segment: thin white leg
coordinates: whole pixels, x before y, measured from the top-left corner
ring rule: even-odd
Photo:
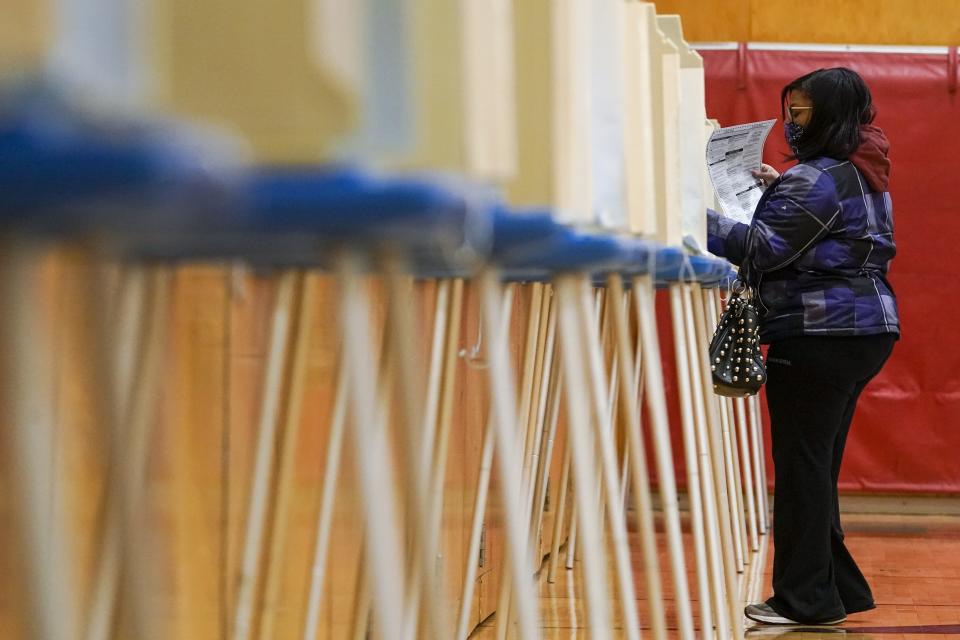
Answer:
[[[545,461],[542,457],[545,447],[545,441],[549,436],[548,414],[554,398],[557,383],[556,378],[560,364],[554,361],[556,325],[556,313],[547,289],[544,293],[542,317],[547,326],[541,325],[541,343],[538,348],[541,352],[540,356],[539,375],[535,376],[538,399],[534,404],[536,409],[532,425],[535,430],[532,445],[529,452],[530,460],[528,465],[530,478],[525,481],[529,491],[527,499],[527,507],[531,524],[538,518],[534,509],[542,508],[542,501],[539,507],[535,507],[535,500],[541,488],[541,464]],[[538,535],[535,529],[531,529],[532,547],[537,549]]]
[[[4,301],[0,354],[2,370],[4,426],[0,433],[8,448],[13,493],[18,515],[11,525],[16,528],[23,553],[28,610],[24,616],[30,640],[72,640],[78,637],[79,621],[69,554],[69,535],[62,509],[55,498],[62,492],[55,490],[56,474],[50,467],[55,439],[55,429],[49,384],[52,379],[45,337],[39,332],[41,315],[34,276],[38,255],[9,237],[0,254],[0,295]]]
[[[666,623],[654,525],[654,518],[645,447],[642,436],[638,397],[632,394],[636,386],[626,311],[623,304],[625,300],[621,276],[614,274],[608,277],[608,316],[612,322],[619,369],[619,388],[623,410],[626,417],[626,448],[624,454],[624,471],[626,475],[628,463],[632,473],[628,474],[632,484],[635,516],[641,539],[646,584],[651,620],[651,627],[655,640],[664,640],[666,636]]]
[[[471,534],[467,556],[467,564],[458,620],[456,636],[457,640],[466,640],[470,630],[470,615],[476,578],[481,539],[494,451],[494,426],[488,422],[484,437],[481,462],[471,525]]]
[[[742,398],[738,398],[734,401],[740,452],[740,456],[743,467],[743,483],[746,493],[747,513],[751,551],[755,553],[759,550],[758,529],[757,523],[758,517],[753,479],[753,467],[751,459],[746,420],[746,401]]]
[[[115,371],[110,381],[101,381],[103,385],[110,388],[104,392],[114,397],[111,403],[116,403],[116,416],[128,419],[134,381],[143,368],[141,344],[149,332],[144,326],[146,311],[146,275],[143,268],[130,267],[122,270],[112,315],[116,319],[113,357],[103,352],[98,359],[109,359]],[[88,640],[107,640],[113,631],[120,590],[121,568],[121,520],[117,502],[108,483],[105,496],[105,527],[93,585],[84,637]],[[91,308],[91,324],[96,325],[104,320],[95,318],[97,311]],[[95,279],[88,266],[86,270],[91,280]],[[96,282],[87,282],[91,289],[97,287]],[[100,345],[99,350],[107,351],[107,347]],[[104,422],[110,424],[110,419],[105,417]]]
[[[421,443],[423,448],[420,456],[422,460],[433,460],[436,435],[438,429],[444,365],[443,359],[450,308],[451,280],[440,280],[437,284],[430,356]],[[420,482],[425,486],[430,482],[429,467],[424,467],[420,475]]]
[[[620,489],[622,501],[620,507],[621,511],[626,512],[626,502],[629,489],[628,484],[630,463],[629,450],[625,448],[622,455],[620,466]]]
[[[436,445],[434,446],[431,506],[431,526],[434,532],[440,532],[443,509],[444,487],[449,447],[449,436],[451,431],[455,397],[457,362],[464,294],[464,280],[455,278],[452,288],[444,348],[443,383],[441,387],[439,425]]]
[[[302,636],[303,640],[314,640],[317,636],[326,571],[330,536],[332,530],[336,490],[342,456],[343,440],[346,424],[347,394],[347,376],[345,372],[346,361],[341,358],[340,369],[337,375],[332,416],[325,460],[320,506],[317,522],[317,533],[314,544],[310,588],[307,600],[306,613]]]
[[[367,562],[365,551],[361,550],[358,575],[349,637],[353,640],[369,640],[371,600],[371,589],[369,579],[369,572],[366,567]]]
[[[527,319],[527,325],[524,346],[525,354],[523,360],[523,366],[520,385],[517,394],[519,404],[518,417],[518,431],[519,443],[524,453],[523,464],[523,477],[525,481],[528,476],[529,466],[528,452],[530,447],[531,433],[531,412],[535,410],[535,382],[536,370],[539,363],[538,356],[542,350],[540,343],[543,293],[543,283],[532,283],[531,288],[531,297]]]
[[[727,411],[729,400],[713,393],[709,365],[704,371],[702,381],[705,401],[710,404],[709,413],[720,430],[723,459],[724,484],[726,488],[727,510],[733,541],[734,560],[737,574],[742,574],[746,560],[746,533],[743,525],[744,513],[740,488],[738,463],[734,434],[731,428],[732,421]],[[701,289],[699,295],[693,291],[693,303],[699,311],[696,316],[700,349],[704,351],[708,350],[710,337],[717,323],[717,319],[713,317],[714,308],[710,296],[710,291]]]
[[[259,581],[263,536],[266,520],[270,484],[273,473],[274,452],[279,419],[279,406],[294,295],[295,275],[291,270],[280,275],[271,326],[271,333],[259,422],[252,483],[236,608],[233,635],[234,640],[247,640],[251,633],[257,587]]]
[[[743,398],[739,398],[730,403],[730,417],[731,423],[736,419],[740,454],[739,456],[743,470],[740,482],[746,492],[747,518],[749,527],[750,547],[753,552],[758,551],[757,517],[758,513],[753,478],[753,467],[749,442],[747,436],[748,430],[746,426],[746,405]],[[721,296],[719,290],[713,290],[710,295],[713,311],[711,324],[716,325],[722,312]]]
[[[601,543],[601,534],[598,519],[596,460],[593,439],[590,432],[591,413],[590,402],[584,395],[588,383],[584,375],[587,369],[584,359],[585,347],[579,319],[583,302],[576,276],[560,276],[555,284],[558,308],[558,322],[561,338],[561,354],[568,411],[568,435],[571,452],[578,528],[576,534],[583,537],[583,566],[590,632],[592,638],[601,639],[610,637],[610,603],[608,598],[606,576],[606,558]],[[567,550],[572,558],[572,549]]]
[[[686,570],[675,474],[667,413],[661,358],[654,302],[653,279],[648,275],[633,278],[632,293],[636,309],[638,329],[637,362],[644,364],[641,372],[648,406],[665,529],[671,566],[678,625],[681,640],[692,640],[695,636]],[[705,628],[712,625],[706,581],[702,515],[695,461],[695,441],[690,427],[691,413],[689,389],[683,386],[685,377],[678,368],[681,394],[681,406],[684,413],[683,429],[688,475],[691,517],[701,603],[706,603],[706,617],[701,618]],[[678,367],[687,360],[682,343],[677,339],[677,357]],[[675,327],[681,327],[674,318]],[[675,336],[681,332],[675,329]]]
[[[168,322],[170,275],[166,267],[157,267],[149,277],[144,332],[139,342],[142,346],[141,371],[134,377],[130,401],[127,433],[117,433],[116,448],[125,443],[126,447],[121,462],[123,476],[122,505],[122,539],[124,563],[121,583],[133,608],[131,628],[145,640],[157,637],[157,625],[150,622],[151,618],[149,591],[156,578],[157,567],[153,563],[154,554],[150,552],[158,547],[150,535],[143,506],[147,503],[145,482],[150,450],[150,440],[156,407],[158,382],[162,378],[166,351],[166,329]]]
[[[731,636],[727,607],[726,579],[728,570],[735,575],[735,568],[732,561],[733,553],[729,524],[729,514],[725,488],[720,481],[725,479],[721,447],[715,450],[711,431],[719,429],[719,425],[709,420],[708,408],[703,391],[702,372],[700,365],[700,344],[694,316],[695,312],[690,285],[681,285],[681,289],[692,386],[694,390],[694,409],[700,459],[700,468],[707,532],[707,550],[711,568],[711,585],[714,601],[717,635],[722,640]],[[725,563],[728,550],[730,561]]]
[[[394,637],[397,629],[403,629],[404,583],[401,548],[396,534],[400,530],[393,499],[394,472],[385,423],[386,417],[376,402],[370,402],[371,389],[377,389],[377,370],[371,349],[372,333],[369,324],[370,305],[366,290],[360,280],[360,262],[356,256],[345,255],[339,260],[340,304],[340,319],[344,357],[348,362],[348,396],[352,421],[350,431],[355,468],[361,493],[361,508],[364,520],[364,564],[370,587],[376,634],[382,638]]]
[[[698,428],[695,423],[693,389],[691,378],[686,325],[680,285],[671,285],[669,290],[674,338],[678,385],[688,484],[688,495],[691,513],[691,524],[697,570],[701,635],[706,640],[713,639],[714,613],[711,598],[711,564],[707,554],[707,528],[710,524],[705,522],[704,510],[713,498],[710,494],[701,495],[701,479]],[[702,474],[709,475],[709,467]],[[654,373],[648,369],[648,374]]]
[[[436,460],[441,454],[440,447],[441,415],[444,403],[444,389],[445,377],[448,372],[447,361],[447,346],[449,342],[451,325],[450,314],[453,310],[451,303],[454,280],[442,279],[436,285],[431,343],[422,420],[417,445],[420,449],[418,466],[411,472],[421,496],[425,491],[429,496],[429,522],[432,529],[435,517],[442,517],[442,478],[439,487],[434,485],[437,478]],[[413,602],[408,602],[408,609],[412,607],[415,614],[407,619],[407,627],[402,637],[409,637],[410,630],[415,627],[419,613],[417,606],[420,600],[419,586],[421,560],[418,556],[411,563],[412,573],[411,579],[413,590],[408,594]],[[419,554],[421,546],[415,544],[415,553]],[[437,500],[441,503],[438,507]]]
[[[554,442],[559,419],[560,389],[562,384],[559,360],[556,356],[556,306],[551,303],[548,307],[549,319],[546,332],[544,371],[542,378],[540,410],[537,417],[538,428],[541,432],[537,444],[538,455],[533,464],[536,476],[531,497],[531,536],[533,549],[539,549],[541,526],[554,448]]]
[[[119,326],[113,327],[103,313],[109,303],[103,298],[107,279],[98,273],[102,267],[86,260],[79,268],[86,286],[87,316],[96,333],[93,360],[97,362],[100,404],[98,411],[107,427],[110,468],[105,500],[105,527],[85,637],[109,637],[121,599],[128,603],[127,625],[123,632],[147,639],[158,636],[157,625],[146,623],[150,618],[148,591],[156,577],[151,550],[156,548],[144,525],[144,478],[149,456],[149,442],[155,407],[157,382],[161,374],[166,339],[169,275],[165,268],[156,268],[147,278],[138,267],[124,278],[123,297],[115,306],[119,313]]]
[[[736,571],[725,469],[725,459],[715,403],[706,401],[704,381],[709,379],[709,365],[707,361],[707,346],[703,328],[703,306],[694,302],[691,285],[682,285],[688,339],[692,349],[689,353],[691,378],[694,388],[702,391],[695,396],[694,408],[698,418],[699,439],[703,464],[701,479],[704,483],[704,495],[713,497],[713,501],[706,501],[706,512],[708,528],[708,551],[711,555],[711,565],[715,571],[713,584],[715,600],[717,604],[716,616],[718,632],[721,639],[728,637],[733,626],[735,638],[742,637],[736,630],[741,623],[739,607],[734,607],[732,603],[737,602]]]
[[[484,436],[478,480],[471,525],[471,535],[468,550],[463,593],[461,597],[461,604],[456,636],[457,640],[465,640],[469,632],[469,620],[478,565],[478,560],[491,474],[495,441],[495,429],[492,423],[494,417],[492,412],[488,419]],[[508,332],[513,298],[512,289],[508,289],[503,292],[501,306],[502,332]]]
[[[560,489],[557,501],[558,505],[552,528],[550,561],[549,559],[547,581],[552,584],[555,580],[559,559],[563,525],[565,518],[571,461],[569,437],[565,442],[564,456],[559,484]],[[557,391],[558,397],[562,395],[564,387],[561,374],[557,379],[561,384]],[[572,536],[572,531],[568,532]]]
[[[539,284],[539,295],[534,295],[530,310],[531,316],[536,318],[537,324],[533,346],[533,371],[528,386],[521,386],[521,409],[519,419],[526,428],[524,444],[524,483],[528,490],[532,492],[532,480],[534,472],[533,462],[539,451],[536,445],[536,440],[542,432],[540,428],[544,413],[544,388],[548,370],[544,369],[547,352],[546,348],[550,318],[550,297],[544,285]],[[522,406],[525,401],[527,407]]]
[[[759,516],[758,522],[761,535],[766,535],[768,527],[769,510],[766,474],[765,453],[762,434],[761,417],[759,397],[755,395],[747,399],[751,444],[754,467],[754,480],[756,487]]]
[[[534,638],[539,636],[532,563],[529,557],[528,528],[523,519],[522,488],[522,460],[515,446],[517,435],[517,412],[515,402],[515,389],[507,345],[508,334],[501,328],[499,276],[491,269],[486,269],[479,278],[484,321],[490,340],[488,345],[490,364],[488,369],[495,429],[495,446],[499,453],[499,487],[504,508],[507,552],[515,606],[521,637]]]
[[[540,352],[539,337],[541,326],[543,287],[542,283],[534,283],[531,288],[531,300],[528,313],[521,381],[518,391],[519,411],[517,418],[517,446],[521,454],[522,465],[521,480],[521,494],[524,507],[524,521],[529,523],[528,498],[530,479],[530,449],[532,445],[532,432],[535,428],[531,412],[537,411],[534,407],[535,384]],[[510,608],[511,585],[509,580],[501,580],[495,621],[497,640],[505,640],[511,619]]]
[[[276,484],[273,513],[269,541],[269,561],[263,594],[259,637],[265,640],[274,637],[276,611],[282,605],[280,592],[283,580],[284,552],[290,516],[290,506],[294,498],[295,471],[301,424],[301,411],[306,381],[310,339],[316,295],[316,283],[314,278],[303,274],[298,278],[293,341],[290,350],[288,377],[284,392],[284,419],[280,444],[279,467],[275,472]]]
[[[546,496],[549,484],[549,478],[554,452],[555,440],[558,427],[561,396],[560,390],[563,384],[562,373],[559,369],[559,362],[555,359],[554,364],[555,371],[552,380],[553,389],[550,400],[550,409],[547,419],[547,426],[549,430],[545,440],[540,472],[539,483],[535,497],[535,510],[532,523],[532,535],[535,543],[540,540]]]
[[[747,514],[744,493],[736,425],[732,398],[722,398],[721,403],[722,419],[726,426],[731,448],[730,455],[732,474],[733,495],[735,499],[735,509],[738,535],[741,546],[741,552],[744,564],[749,563],[750,543],[748,532]],[[741,566],[741,573],[745,570]]]
[[[579,520],[578,513],[578,508],[576,504],[576,492],[574,492],[574,504],[572,505],[567,544],[565,568],[568,570],[573,570],[576,557],[577,542],[578,524]]]
[[[453,426],[454,401],[457,382],[457,362],[463,305],[464,283],[463,279],[454,279],[450,299],[450,311],[448,315],[444,348],[443,365],[443,381],[441,387],[439,420],[436,443],[433,447],[433,460],[424,460],[424,467],[432,467],[429,496],[430,514],[429,518],[431,535],[438,541],[442,538],[442,524],[446,476],[450,434]],[[437,576],[437,588],[445,589],[443,581],[443,550],[439,545],[435,545],[432,561],[433,569]]]
[[[426,448],[422,442],[423,398],[423,387],[418,355],[414,349],[418,336],[413,305],[414,294],[412,281],[402,273],[401,265],[395,256],[389,255],[384,258],[384,271],[387,283],[389,310],[388,316],[389,344],[399,390],[401,425],[400,447],[402,464],[407,468],[402,477],[414,478],[405,491],[406,513],[405,523],[413,538],[411,543],[413,559],[408,568],[403,637],[412,640],[417,632],[421,605],[426,609],[426,628],[431,637],[449,637],[450,631],[446,616],[447,609],[445,594],[433,561],[440,548],[439,531],[432,526],[434,511],[430,502],[432,491],[418,477],[424,467],[432,468],[432,461],[421,458]],[[439,491],[442,496],[442,477]],[[421,598],[424,590],[427,598]]]
[[[727,489],[727,510],[731,528],[736,573],[742,574],[745,560],[745,546],[740,524],[742,519],[742,512],[737,494],[738,490],[734,470],[734,448],[728,417],[725,409],[726,399],[714,397],[710,400],[719,406],[715,407],[718,416],[721,435],[725,478]]]
[[[591,312],[590,285],[586,276],[580,276],[579,281],[581,304],[579,309],[583,338],[587,348],[587,372],[592,389],[595,435],[599,447],[602,481],[607,507],[606,511],[612,542],[626,637],[635,640],[640,640],[640,627],[631,562],[627,528],[623,511],[620,507],[622,500],[617,472],[617,464],[608,396],[610,391],[604,369],[600,330],[596,323],[597,316]]]

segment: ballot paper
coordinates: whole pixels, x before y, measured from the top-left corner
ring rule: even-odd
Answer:
[[[765,141],[776,120],[767,120],[716,129],[710,137],[706,149],[706,159],[710,178],[724,213],[739,222],[749,224],[763,191],[763,184],[752,175],[752,171],[758,169],[762,162],[762,154]]]

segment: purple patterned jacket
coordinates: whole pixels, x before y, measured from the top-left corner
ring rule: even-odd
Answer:
[[[885,274],[896,251],[893,236],[892,204],[888,191],[875,191],[855,164],[823,157],[793,166],[769,186],[759,203],[749,226],[710,211],[708,219],[709,250],[743,267],[759,294],[761,321],[760,339],[764,343],[797,336],[846,336],[900,333],[896,299]]]

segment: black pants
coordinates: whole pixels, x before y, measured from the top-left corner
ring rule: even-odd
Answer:
[[[867,383],[879,372],[893,350],[894,334],[853,337],[800,337],[774,342],[769,349],[766,392],[771,421],[773,454],[775,465],[773,597],[766,602],[779,614],[801,623],[825,622],[874,607],[871,589],[845,546],[840,522],[837,486],[842,455],[858,398]]]

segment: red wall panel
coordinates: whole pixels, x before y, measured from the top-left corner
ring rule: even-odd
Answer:
[[[898,252],[889,277],[898,297],[903,335],[886,367],[865,391],[856,413],[841,476],[842,490],[880,492],[960,493],[960,278],[956,272],[960,229],[960,95],[949,91],[947,55],[773,51],[746,51],[745,65],[739,65],[737,51],[704,51],[708,113],[725,125],[780,117],[779,89],[794,78],[821,67],[848,66],[861,73],[871,88],[878,111],[877,123],[891,139],[893,169],[891,187]],[[783,169],[786,150],[781,123],[772,132],[766,148],[766,161]]]

